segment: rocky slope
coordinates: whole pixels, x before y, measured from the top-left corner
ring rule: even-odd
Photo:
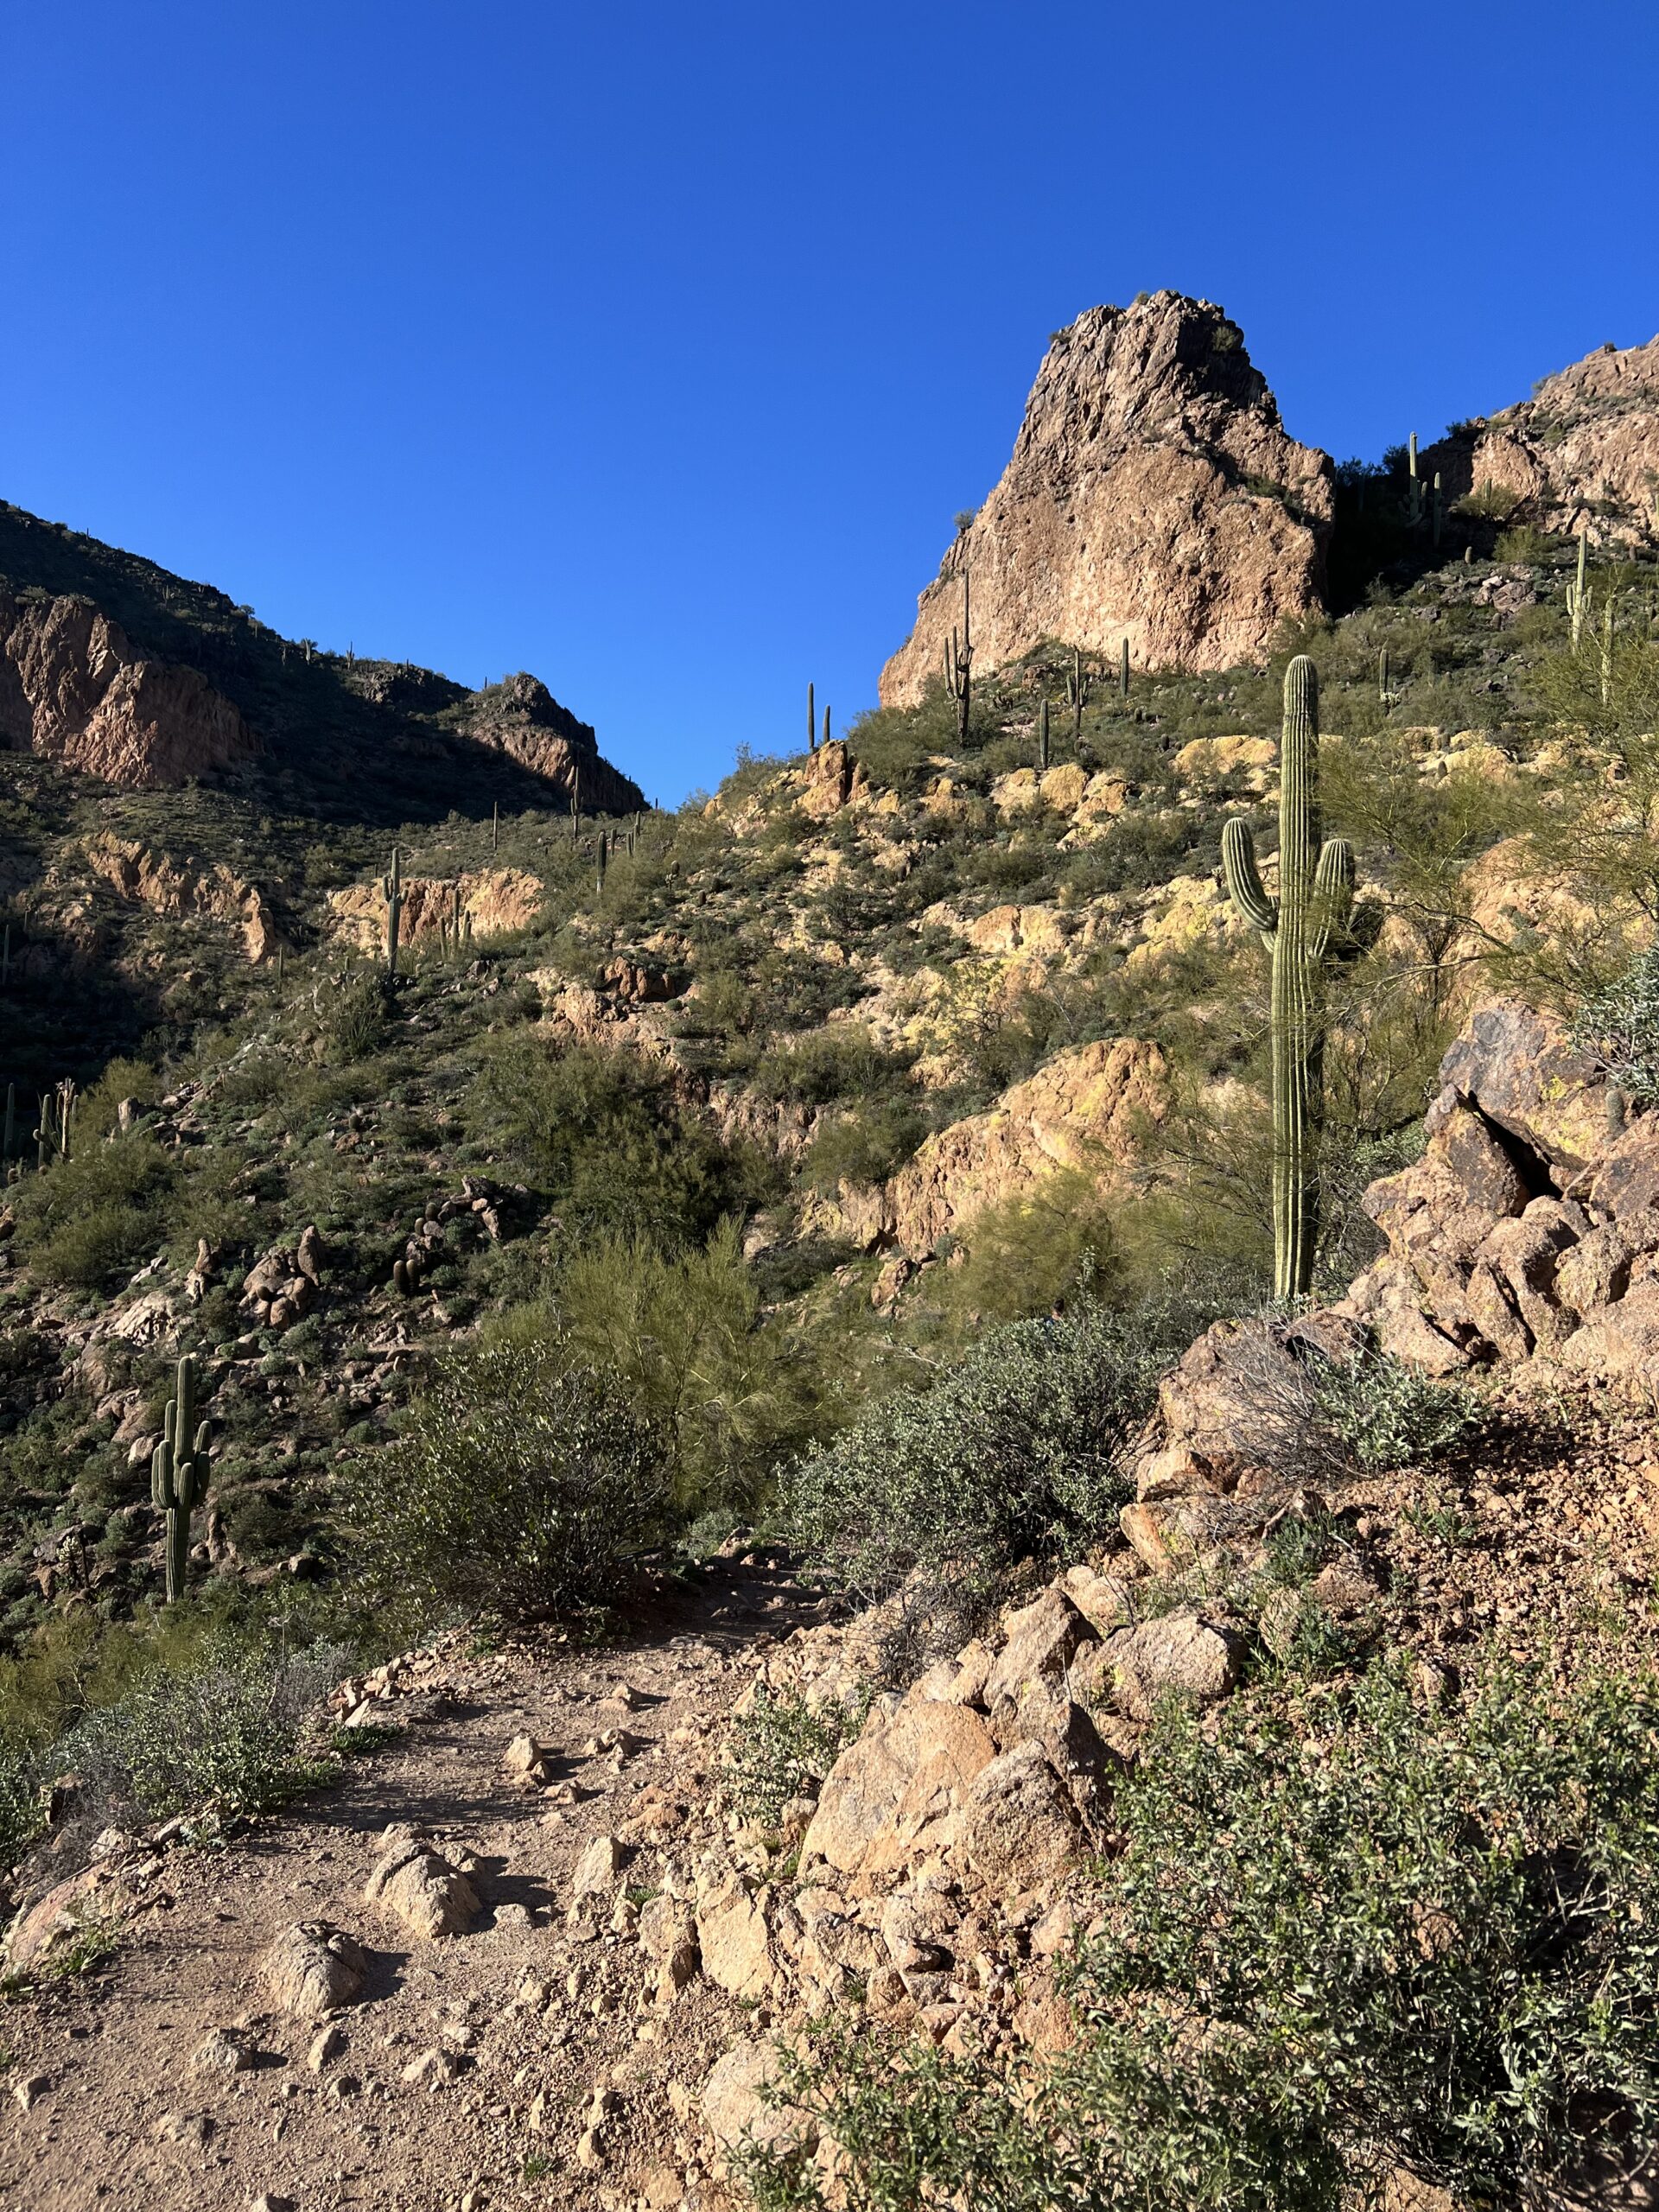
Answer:
[[[1659,337],[1623,350],[1609,345],[1540,382],[1529,400],[1467,423],[1426,449],[1420,464],[1427,478],[1440,471],[1448,499],[1492,492],[1509,496],[1519,515],[1545,531],[1569,533],[1587,530],[1592,543],[1635,550],[1652,547],[1659,537]]]
[[[0,503],[0,747],[26,751],[119,789],[175,788],[193,779],[223,779],[256,799],[366,818],[408,819],[448,810],[569,804],[579,785],[586,810],[624,814],[644,806],[639,788],[600,755],[594,734],[527,674],[474,692],[431,671],[320,652],[310,642],[285,640],[213,587],[193,583],[140,558]]]
[[[1218,669],[1259,658],[1279,623],[1322,603],[1324,553],[1334,511],[1328,457],[1291,439],[1236,327],[1216,305],[1163,290],[1124,308],[1095,308],[1055,337],[1039,372],[1007,468],[920,599],[915,630],[881,673],[883,702],[913,704],[938,672],[951,628],[962,623],[962,579],[971,579],[975,668],[982,672],[1014,659],[1049,639],[1113,658],[1126,638],[1134,665]]]

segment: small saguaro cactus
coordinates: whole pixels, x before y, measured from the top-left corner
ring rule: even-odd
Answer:
[[[1129,642],[1126,636],[1122,641],[1120,659],[1119,683],[1120,696],[1126,698],[1129,696],[1130,683],[1130,653]]]
[[[1093,682],[1092,674],[1084,668],[1081,649],[1074,647],[1071,669],[1067,677],[1066,684],[1067,701],[1072,710],[1074,744],[1080,741],[1084,711],[1088,702]]]
[[[391,984],[396,982],[403,909],[404,903],[399,848],[393,845],[390,871],[382,879],[381,890],[386,906],[387,976]]]
[[[499,801],[493,804],[492,829],[492,849],[493,854],[499,851]]]
[[[190,1518],[202,1488],[211,1426],[206,1420],[197,1422],[196,1364],[194,1355],[186,1354],[177,1363],[175,1393],[167,1400],[162,1438],[151,1456],[151,1502],[166,1515],[165,1562],[166,1602],[175,1603],[183,1592],[188,1557]]]
[[[48,1094],[41,1098],[38,1122],[35,1133],[38,1167],[43,1172],[53,1154],[66,1161],[71,1157],[73,1116],[79,1095],[73,1079],[64,1079]]]
[[[1281,756],[1279,897],[1272,899],[1262,886],[1250,830],[1242,817],[1231,817],[1223,828],[1222,849],[1227,886],[1238,912],[1260,932],[1271,955],[1272,1203],[1274,1239],[1274,1297],[1284,1300],[1305,1296],[1311,1286],[1318,1228],[1316,1141],[1323,1107],[1322,969],[1333,935],[1343,927],[1353,898],[1354,867],[1351,845],[1340,837],[1319,842],[1318,679],[1313,660],[1298,655],[1286,671]]]
[[[1441,472],[1435,471],[1433,480],[1432,533],[1433,545],[1438,548],[1441,540],[1444,520],[1443,480]]]
[[[944,671],[947,691],[957,704],[958,742],[965,744],[969,734],[971,693],[971,662],[974,650],[970,629],[970,582],[966,569],[963,573],[963,620],[960,632],[953,627],[944,650]]]
[[[822,727],[821,747],[828,747],[831,741],[831,709],[827,702],[823,709]]]
[[[1392,702],[1392,696],[1390,687],[1390,658],[1389,649],[1385,646],[1381,649],[1379,658],[1379,700],[1386,709]]]
[[[817,751],[817,729],[814,683],[809,682],[807,722],[810,755]]]
[[[1415,528],[1421,524],[1424,512],[1423,488],[1418,468],[1418,444],[1416,432],[1409,434],[1408,454],[1408,518],[1411,527]]]
[[[1046,772],[1050,766],[1050,710],[1048,700],[1043,699],[1039,705],[1037,751],[1037,766],[1039,772]]]
[[[571,840],[574,846],[578,841],[580,835],[581,805],[581,773],[579,765],[573,772],[570,798]]]

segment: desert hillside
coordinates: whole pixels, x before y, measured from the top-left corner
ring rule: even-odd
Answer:
[[[672,812],[656,807],[533,677],[469,691],[428,671],[325,654],[140,559],[0,508],[0,1464],[1,2203],[533,2208],[1211,2206],[1261,2212],[1645,2202],[1659,2127],[1656,1591],[1659,1586],[1659,656],[1649,460],[1659,450],[1650,347],[1590,357],[1502,415],[1340,468],[1294,439],[1223,310],[1162,292],[1056,334],[1004,478],[955,541],[872,710],[839,737],[779,741]]]

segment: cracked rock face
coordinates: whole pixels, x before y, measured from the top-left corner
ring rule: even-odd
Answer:
[[[914,632],[883,670],[880,693],[884,705],[916,704],[941,669],[944,644],[962,617],[963,574],[971,576],[976,673],[982,674],[1052,639],[1114,661],[1126,637],[1134,665],[1218,669],[1262,657],[1276,625],[1321,604],[1325,554],[1334,511],[1331,460],[1285,434],[1273,394],[1250,362],[1237,327],[1214,304],[1162,290],[1125,308],[1097,307],[1054,338],[1039,372],[1009,464],[970,526],[955,540],[938,577],[921,594]]]

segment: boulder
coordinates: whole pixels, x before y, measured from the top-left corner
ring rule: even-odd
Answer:
[[[1134,1629],[1117,1631],[1103,1646],[1098,1666],[1103,1688],[1109,1682],[1116,1705],[1130,1719],[1151,1719],[1161,1699],[1173,1696],[1201,1707],[1215,1703],[1230,1693],[1240,1679],[1245,1651],[1244,1641],[1236,1630],[1190,1612],[1173,1612],[1145,1621]]]
[[[1527,1149],[1537,1167],[1558,1181],[1579,1173],[1606,1149],[1609,1126],[1607,1085],[1591,1061],[1571,1045],[1560,1018],[1512,999],[1499,999],[1478,1007],[1443,1059],[1440,1080]]]
[[[346,1932],[322,1920],[294,1924],[278,1935],[263,1954],[259,1964],[260,1974],[274,2003],[283,2012],[311,2019],[355,1999],[360,1993],[367,1966],[362,1948]]]
[[[760,1999],[771,1993],[777,1975],[766,1918],[755,1899],[752,1884],[734,1873],[720,1880],[698,1897],[695,1931],[703,1970],[711,1980],[741,1999]]]
[[[429,1842],[419,1836],[387,1831],[391,1840],[371,1873],[363,1894],[365,1902],[378,1903],[416,1936],[429,1942],[464,1933],[471,1928],[482,1909],[474,1885]]]
[[[821,1859],[849,1874],[898,1864],[929,1830],[946,1824],[973,1779],[995,1757],[997,1748],[983,1718],[965,1705],[930,1700],[901,1707],[890,1716],[874,1713],[859,1738],[841,1754],[825,1780],[814,1816],[802,1843],[802,1867]]]
[[[811,2129],[807,2116],[798,2108],[771,2103],[766,2093],[778,2079],[779,2061],[773,2046],[758,2040],[735,2043],[715,2064],[704,2083],[701,2101],[703,2118],[721,2150],[728,2154],[747,2144],[782,2152],[811,2142]]]
[[[957,1847],[976,1872],[995,1887],[1030,1890],[1052,1878],[1076,1859],[1081,1845],[1081,1828],[1069,1794],[1040,1744],[1029,1739],[988,1763],[973,1778],[958,1817]]]

